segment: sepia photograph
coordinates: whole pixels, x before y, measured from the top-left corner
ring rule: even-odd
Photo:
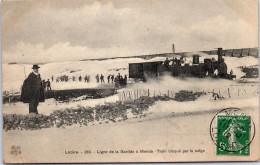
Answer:
[[[196,162],[250,161],[259,161],[259,78],[258,19],[258,0],[104,0],[3,0],[1,6],[2,36],[2,77],[3,159],[4,163],[97,163]]]

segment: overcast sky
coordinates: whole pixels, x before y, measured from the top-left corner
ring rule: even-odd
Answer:
[[[177,52],[187,51],[210,50],[218,47],[229,48],[258,47],[257,0],[138,0],[114,0],[108,1],[104,0],[100,1],[84,0],[35,0],[33,1],[22,1],[18,2],[12,1],[2,2],[2,38],[3,62],[20,62],[37,63],[55,61],[61,61],[118,56],[140,55],[145,54],[164,53],[171,52],[171,46],[174,42]]]

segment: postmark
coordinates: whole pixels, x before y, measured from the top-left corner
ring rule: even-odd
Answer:
[[[210,132],[211,138],[215,144],[216,146],[216,155],[241,156],[250,156],[250,145],[255,135],[255,125],[250,114],[243,113],[241,112],[243,111],[238,108],[227,108],[218,112],[213,118],[210,125]]]

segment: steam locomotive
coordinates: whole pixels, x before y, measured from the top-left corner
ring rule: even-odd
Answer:
[[[233,80],[237,76],[232,74],[227,74],[227,66],[222,55],[222,48],[218,48],[218,60],[208,58],[204,59],[204,63],[200,63],[199,60],[200,56],[198,55],[193,55],[193,60],[192,64],[184,64],[183,57],[179,59],[175,58],[171,60],[172,64],[170,65],[169,66],[170,60],[162,61],[149,62],[137,63],[129,63],[129,78],[134,78],[132,79],[145,81],[148,79],[146,78],[151,78],[169,74],[175,77],[197,77],[202,78],[208,76],[216,78],[221,78]]]

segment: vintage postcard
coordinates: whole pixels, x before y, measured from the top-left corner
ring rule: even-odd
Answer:
[[[188,162],[221,161],[259,161],[259,97],[258,4],[258,0],[101,0],[3,0],[2,5],[2,81],[3,151],[5,163],[103,163],[126,162]]]

